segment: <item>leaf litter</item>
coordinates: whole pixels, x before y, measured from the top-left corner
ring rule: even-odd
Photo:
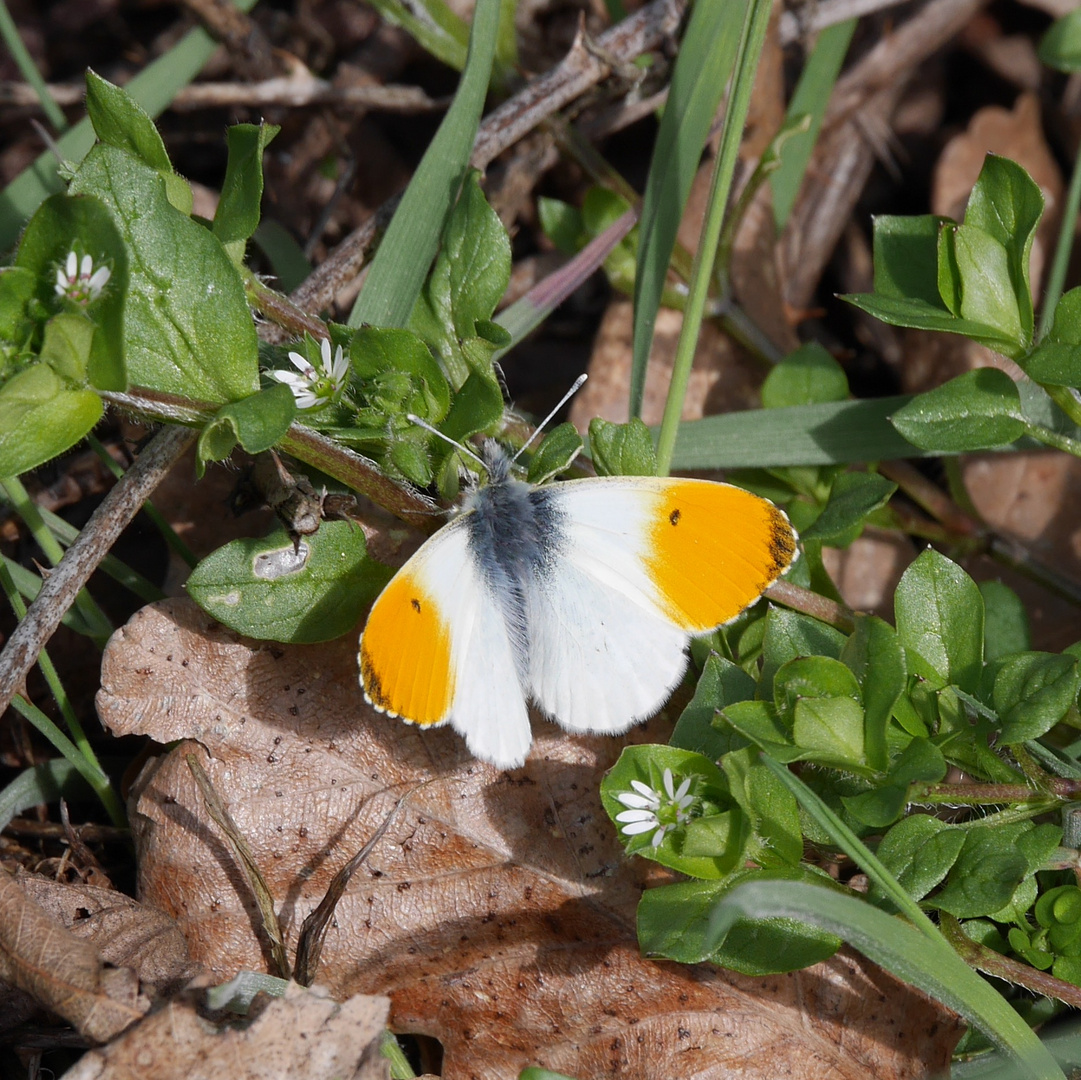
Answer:
[[[304,917],[319,903],[333,876],[383,823],[400,796],[417,785],[342,896],[324,942],[317,982],[341,1001],[359,993],[389,996],[392,1030],[432,1036],[444,1045],[444,1077],[507,1077],[534,1063],[572,1075],[679,1076],[916,1077],[946,1066],[959,1029],[943,1009],[861,959],[843,953],[814,968],[782,976],[753,979],[704,965],[689,968],[640,956],[633,915],[642,887],[658,876],[656,868],[623,857],[596,791],[619,748],[611,739],[566,736],[539,720],[533,752],[523,769],[504,773],[473,760],[450,730],[423,731],[372,712],[357,689],[352,638],[305,648],[251,642],[219,626],[188,601],[166,601],[143,609],[115,635],[105,654],[98,711],[114,735],[142,734],[162,743],[187,740],[145,766],[132,789],[130,807],[142,899],[175,917],[193,957],[221,982],[243,969],[266,969],[269,949],[251,892],[203,803],[184,755],[196,753],[263,872],[291,952]],[[663,718],[633,732],[635,739],[656,738]]]

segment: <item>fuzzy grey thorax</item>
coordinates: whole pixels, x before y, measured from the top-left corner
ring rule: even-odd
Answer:
[[[526,595],[529,582],[542,582],[548,575],[563,545],[562,516],[549,488],[533,486],[510,476],[511,460],[498,444],[490,439],[483,447],[483,458],[488,471],[488,483],[471,493],[466,503],[466,526],[469,530],[470,550],[475,568],[504,617],[514,655],[520,683],[527,688],[529,632]]]

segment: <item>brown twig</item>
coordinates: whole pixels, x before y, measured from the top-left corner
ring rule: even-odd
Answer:
[[[112,488],[53,571],[45,578],[40,591],[0,654],[0,712],[7,708],[29,670],[95,569],[159,483],[196,437],[196,432],[177,426],[168,426],[157,433],[121,480]]]

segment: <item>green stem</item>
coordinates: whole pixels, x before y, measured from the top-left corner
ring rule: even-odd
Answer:
[[[1037,334],[1037,341],[1042,340],[1052,325],[1055,311],[1063,289],[1072,250],[1075,227],[1081,202],[1081,143],[1079,146],[1063,211],[1053,261],[1049,271],[1045,288]]]
[[[657,454],[657,474],[664,477],[669,473],[683,405],[713,273],[721,230],[753,87],[754,76],[765,39],[771,6],[766,0],[752,0],[745,21],[722,129],[721,143],[712,178],[707,214],[694,262],[691,284],[673,365],[673,371],[660,430]]]
[[[46,525],[39,510],[20,481],[14,477],[0,479],[0,486],[6,493],[15,510],[26,524],[34,538],[52,566],[56,566],[63,557],[63,549]],[[83,588],[76,599],[75,605],[93,631],[93,638],[102,648],[114,630],[111,623],[87,591]]]
[[[1066,387],[1043,384],[1039,384],[1059,407],[1076,426],[1081,427],[1081,403],[1070,388]]]
[[[1073,455],[1081,457],[1081,441],[1054,431],[1041,425],[1026,421],[1026,434],[1033,439]]]
[[[183,541],[151,502],[147,501],[143,507],[143,511],[153,523],[169,545],[189,567],[194,568],[200,560]],[[94,435],[87,435],[87,442],[118,481],[124,474],[124,470],[103,445]]]

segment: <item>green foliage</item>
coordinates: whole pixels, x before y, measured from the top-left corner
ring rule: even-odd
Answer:
[[[324,522],[315,535],[302,539],[297,547],[282,530],[264,538],[232,541],[201,562],[187,582],[188,592],[207,612],[232,629],[249,636],[293,643],[311,643],[336,638],[355,626],[362,612],[389,580],[391,571],[367,557],[363,531],[346,522]]]
[[[653,476],[656,472],[656,459],[653,441],[648,428],[642,421],[636,418],[625,424],[617,424],[598,418],[591,419],[589,427],[589,439],[592,456],[598,475],[642,475]]]

